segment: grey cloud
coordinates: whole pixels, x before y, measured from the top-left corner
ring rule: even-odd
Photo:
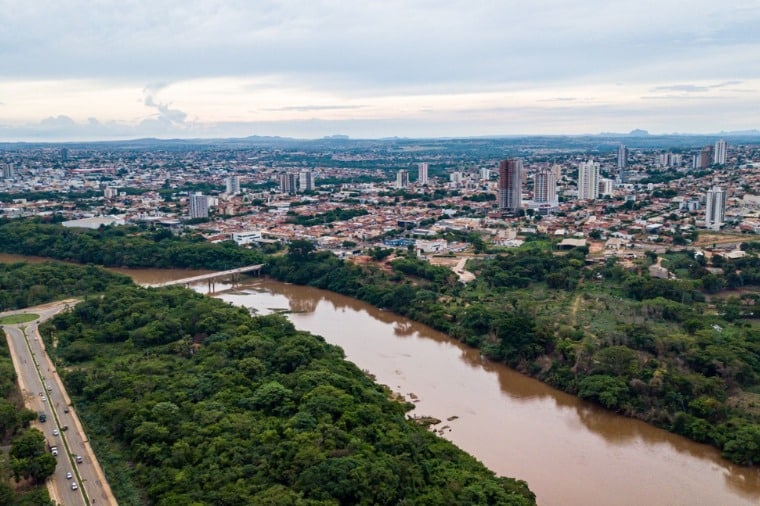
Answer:
[[[352,110],[364,108],[364,105],[304,105],[302,106],[289,106],[278,108],[269,108],[263,110],[270,111],[296,111],[303,112],[314,111],[337,110]]]
[[[709,68],[720,67],[720,58],[705,62],[705,47],[747,44],[745,73],[757,71],[750,48],[758,42],[750,27],[760,21],[760,14],[745,0],[738,0],[732,9],[718,9],[708,0],[692,0],[687,8],[678,0],[660,0],[656,18],[638,6],[589,0],[571,6],[560,0],[473,3],[465,0],[407,2],[403,1],[339,3],[323,0],[228,2],[162,0],[155,6],[137,2],[115,8],[116,2],[103,1],[95,7],[85,0],[17,2],[7,10],[7,29],[0,36],[0,51],[4,56],[4,75],[43,77],[112,77],[142,81],[149,79],[180,79],[238,75],[259,76],[277,75],[293,77],[310,86],[329,85],[350,88],[359,85],[382,89],[445,84],[470,88],[503,82],[572,79],[620,74],[636,76],[638,68],[652,61],[671,59],[671,71],[690,79]],[[693,65],[694,60],[701,57],[702,66]],[[164,17],[156,16],[152,9],[165,13]]]
[[[554,97],[556,98],[541,99],[537,101],[540,102],[566,102],[575,101],[578,99],[574,97]]]
[[[668,91],[692,93],[698,93],[707,92],[713,89],[723,88],[729,86],[741,84],[743,81],[727,81],[710,85],[704,85],[682,84],[658,86],[650,90],[653,92]]]
[[[7,140],[72,140],[123,139],[142,137],[174,138],[183,137],[207,138],[224,137],[243,137],[251,135],[275,135],[304,138],[316,138],[345,131],[355,138],[374,138],[394,136],[419,137],[590,133],[604,131],[629,131],[635,128],[643,128],[653,132],[671,132],[676,131],[696,133],[757,128],[757,117],[745,104],[710,100],[702,102],[696,109],[689,101],[680,100],[669,103],[666,108],[661,101],[619,106],[580,103],[566,104],[558,103],[556,107],[526,106],[464,109],[453,114],[440,110],[415,118],[325,120],[319,119],[284,121],[252,121],[207,123],[195,122],[176,124],[156,117],[135,125],[117,122],[102,122],[94,118],[76,124],[66,117],[51,118],[45,121],[23,125],[0,125],[0,138]],[[727,117],[731,118],[731,124],[725,123]]]
[[[557,126],[570,125],[572,113],[589,112],[563,93],[588,83],[610,87],[617,83],[664,83],[649,90],[647,100],[695,99],[715,90],[730,96],[736,83],[760,78],[757,56],[760,46],[756,31],[760,16],[756,0],[735,0],[729,9],[711,0],[657,0],[655,17],[639,4],[604,0],[479,2],[468,0],[387,0],[383,2],[336,2],[332,0],[258,0],[251,2],[192,0],[155,0],[151,2],[129,2],[77,0],[6,0],[0,15],[0,53],[3,57],[0,79],[84,79],[139,88],[149,81],[140,99],[154,113],[136,129],[119,124],[99,124],[71,127],[77,135],[176,135],[189,132],[195,135],[235,135],[250,124],[196,125],[163,94],[167,82],[218,77],[241,77],[254,83],[243,89],[251,93],[283,84],[359,102],[380,96],[426,95],[528,89],[537,85],[550,96],[544,108],[567,115]],[[466,133],[464,127],[485,128],[477,123],[457,125],[454,119],[433,123],[427,114],[428,123],[400,120],[349,123],[368,136],[405,134],[384,129],[396,121],[400,130],[427,127],[431,132]],[[318,122],[313,124],[283,123],[254,124],[280,135],[301,127],[307,133],[333,125]],[[317,112],[331,106],[306,105],[280,109]],[[637,118],[633,127],[646,127],[642,112],[629,112]],[[495,132],[518,125],[493,123]],[[743,119],[750,108],[745,104],[737,110]],[[525,129],[533,128],[532,117],[525,117]],[[673,129],[689,130],[674,119]],[[615,125],[599,125],[598,130],[612,130]],[[719,121],[726,114],[703,118]],[[583,118],[582,128],[595,118]],[[745,93],[747,103],[757,97]],[[348,131],[340,123],[334,131]],[[685,84],[672,84],[674,76]],[[630,130],[627,123],[617,130]]]
[[[711,88],[721,88],[729,86],[737,85],[742,84],[742,81],[739,81],[736,80],[732,81],[728,81],[708,86]]]
[[[676,101],[689,100],[696,100],[700,101],[705,100],[720,100],[720,97],[715,96],[697,95],[699,96],[691,95],[649,95],[638,97],[644,100],[672,100]]]
[[[43,128],[70,128],[76,125],[74,120],[68,116],[64,115],[61,115],[53,117],[49,117],[42,120],[40,124]]]
[[[652,89],[651,91],[655,92],[666,91],[672,91],[692,93],[697,92],[706,92],[710,90],[710,86],[700,86],[688,84],[683,84],[681,85],[675,85],[659,86]]]

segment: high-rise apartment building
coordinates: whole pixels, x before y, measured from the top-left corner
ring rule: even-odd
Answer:
[[[197,193],[190,196],[189,205],[189,214],[190,218],[208,218],[208,198],[204,195],[200,193]]]
[[[578,171],[578,200],[593,200],[598,197],[600,164],[591,160],[580,163]]]
[[[608,196],[612,194],[613,190],[613,185],[614,181],[612,179],[604,178],[599,178],[598,189],[598,196]]]
[[[663,153],[656,155],[656,164],[662,167],[676,167],[680,165],[682,161],[682,155],[678,154],[670,153]]]
[[[704,146],[700,152],[695,161],[694,168],[703,170],[708,168],[713,162],[713,153],[714,151],[713,146]]]
[[[628,151],[627,147],[625,145],[621,144],[618,149],[617,156],[617,167],[619,171],[623,171],[627,167]]]
[[[498,207],[502,211],[514,212],[521,208],[523,169],[522,160],[518,159],[508,159],[499,162],[498,199]]]
[[[313,191],[314,187],[313,182],[313,176],[312,171],[307,169],[299,172],[299,192],[309,192]]]
[[[464,174],[460,171],[453,171],[449,176],[450,182],[456,185],[457,185],[461,184],[464,180]]]
[[[419,185],[424,185],[428,184],[428,171],[429,165],[426,161],[418,164],[418,181],[417,181]]]
[[[562,176],[562,168],[560,165],[556,164],[551,167],[551,171],[555,177],[555,181],[560,181],[560,180]]]
[[[714,230],[719,230],[723,223],[725,215],[726,191],[717,186],[713,186],[706,194],[706,205],[705,224],[707,229]]]
[[[716,142],[714,146],[713,157],[712,163],[719,165],[725,165],[727,160],[727,142],[722,139]]]
[[[6,163],[3,167],[2,175],[4,179],[11,179],[15,176],[15,171],[14,166],[10,163]]]
[[[280,191],[282,193],[294,195],[297,189],[297,183],[296,174],[290,173],[280,174],[279,179]]]
[[[397,172],[395,186],[398,189],[406,188],[409,184],[409,176],[408,171],[402,169]]]
[[[240,194],[240,186],[239,177],[236,175],[231,175],[225,179],[225,194],[232,196]]]
[[[553,170],[549,168],[542,168],[536,173],[534,181],[534,202],[543,205],[545,204],[553,207],[557,206],[556,178]]]

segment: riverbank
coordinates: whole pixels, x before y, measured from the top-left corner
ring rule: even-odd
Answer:
[[[624,418],[558,391],[496,363],[483,359],[479,351],[428,327],[349,297],[309,287],[256,278],[252,287],[235,285],[235,290],[218,295],[234,305],[256,306],[263,315],[270,309],[291,311],[288,317],[299,329],[308,330],[343,348],[347,358],[396,391],[418,396],[414,413],[433,415],[450,427],[441,434],[476,457],[500,475],[517,476],[528,480],[542,505],[633,504],[756,504],[760,499],[760,480],[757,469],[735,466],[720,458],[717,451],[629,418]],[[118,270],[136,281],[149,284],[187,277],[186,270]],[[0,257],[7,262],[25,261],[25,257]],[[254,298],[253,305],[238,297]],[[196,288],[205,293],[206,283]],[[232,288],[218,283],[217,289]]]
[[[736,466],[721,458],[718,451],[634,419],[623,417],[572,396],[483,357],[479,351],[425,325],[349,297],[313,287],[290,284],[270,279],[256,279],[215,295],[231,305],[255,309],[257,313],[284,312],[297,329],[312,332],[344,350],[346,358],[415,405],[410,415],[430,416],[443,421],[431,428],[474,456],[499,475],[519,476],[527,480],[542,506],[582,506],[594,504],[670,506],[676,504],[722,504],[753,505],[760,501],[760,470]],[[204,284],[193,288],[204,293]]]
[[[760,257],[754,254],[742,259],[719,259],[725,282],[688,251],[665,252],[663,266],[678,279],[663,279],[647,274],[656,258],[647,255],[630,270],[612,261],[587,267],[586,252],[580,247],[556,255],[547,241],[529,242],[507,254],[471,261],[468,267],[477,278],[464,286],[450,270],[403,256],[381,269],[375,264],[356,265],[344,262],[327,252],[316,252],[311,241],[293,240],[286,255],[264,257],[262,253],[237,247],[234,243],[210,244],[193,235],[177,237],[132,227],[128,230],[77,231],[50,224],[31,222],[9,222],[0,227],[0,243],[15,252],[49,253],[63,259],[101,262],[106,265],[230,268],[264,261],[272,277],[294,283],[312,285],[354,297],[430,325],[478,349],[487,357],[507,364],[581,398],[721,449],[733,462],[751,465],[760,462],[760,418],[750,405],[760,401],[760,363],[756,343],[758,330],[743,315],[760,312],[760,307],[740,301],[728,301],[716,311],[706,311],[705,295],[735,283],[760,285]]]

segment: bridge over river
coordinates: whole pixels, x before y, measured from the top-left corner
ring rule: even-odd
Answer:
[[[162,287],[176,285],[184,285],[188,287],[192,284],[198,283],[204,281],[208,281],[209,293],[215,293],[215,281],[230,279],[234,282],[238,280],[241,274],[248,273],[252,273],[259,275],[265,264],[257,264],[229,270],[210,273],[159,283],[144,285],[148,287]]]

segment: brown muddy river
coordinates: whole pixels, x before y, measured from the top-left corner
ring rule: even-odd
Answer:
[[[358,301],[325,291],[263,279],[216,294],[220,299],[265,313],[275,310],[292,310],[287,316],[298,328],[323,336],[328,342],[341,346],[349,360],[416,404],[413,415],[430,415],[443,421],[435,428],[445,437],[473,455],[498,474],[526,479],[541,505],[760,505],[760,469],[738,467],[720,458],[718,451],[640,422],[609,413],[520,374],[504,366],[482,359],[478,352],[434,330],[391,313],[381,311]],[[141,283],[155,283],[196,275],[200,271],[136,271],[122,271]],[[0,254],[0,261],[17,261],[22,258]],[[201,282],[193,287],[204,294],[209,285]],[[217,283],[218,292],[231,286]]]
[[[718,451],[640,422],[610,413],[483,358],[475,351],[441,333],[397,315],[382,311],[353,299],[317,289],[263,280],[217,296],[226,301],[265,312],[284,309],[294,312],[287,315],[296,327],[323,336],[328,342],[341,346],[350,360],[417,404],[412,414],[433,416],[443,421],[436,428],[445,437],[473,455],[499,474],[526,479],[541,505],[709,505],[759,504],[760,500],[760,470],[738,467],[720,458]]]

